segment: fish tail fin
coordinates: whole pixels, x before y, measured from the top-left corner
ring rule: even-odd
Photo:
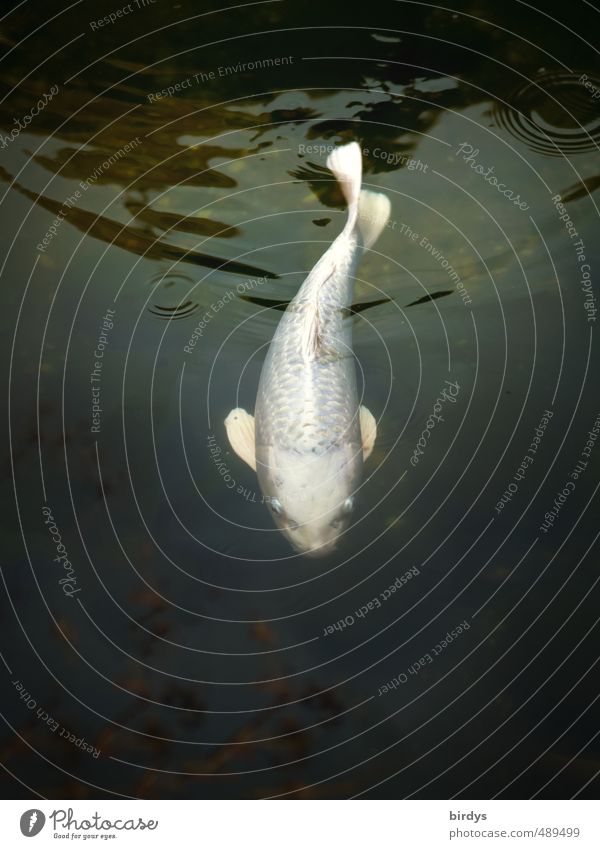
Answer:
[[[362,179],[362,160],[361,149],[357,142],[353,142],[334,149],[327,158],[327,166],[334,174],[339,184],[349,208],[349,218],[354,220],[358,205]]]
[[[385,194],[364,189],[360,193],[358,204],[358,224],[364,248],[368,249],[375,243],[389,219],[391,208],[390,200]]]

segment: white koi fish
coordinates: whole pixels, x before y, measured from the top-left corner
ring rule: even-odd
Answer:
[[[376,436],[376,422],[369,410],[359,405],[352,341],[352,319],[348,312],[352,302],[356,269],[363,252],[375,242],[390,217],[390,202],[386,195],[361,189],[362,165],[360,146],[355,141],[332,151],[326,163],[337,178],[348,205],[348,218],[344,229],[313,268],[282,317],[272,341],[261,372],[254,417],[239,407],[231,411],[224,422],[232,449],[255,470],[275,522],[297,551],[314,557],[331,552],[350,520],[364,462],[372,452]]]

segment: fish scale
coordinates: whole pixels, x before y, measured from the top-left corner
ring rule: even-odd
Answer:
[[[256,411],[256,444],[271,444],[305,453],[322,453],[342,439],[359,445],[358,406],[354,357],[352,351],[352,322],[343,311],[352,304],[353,274],[357,261],[357,239],[353,238],[347,249],[353,253],[354,261],[348,262],[323,285],[317,277],[309,277],[302,286],[281,320],[264,363],[258,393]],[[321,315],[321,353],[308,363],[302,358],[301,345],[306,311],[316,298]]]

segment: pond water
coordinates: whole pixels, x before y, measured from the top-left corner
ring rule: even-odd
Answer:
[[[596,317],[600,107],[598,53],[588,40],[598,22],[596,9],[548,2],[539,10],[520,2],[317,4],[261,2],[238,8],[142,0],[116,16],[118,3],[84,3],[52,11],[38,3],[23,4],[0,20],[4,331],[9,407],[4,475],[2,619],[5,625],[5,794],[54,797],[448,797],[593,796],[598,789],[596,684],[598,420]],[[354,140],[363,148],[364,186],[386,193],[393,208],[388,226],[359,266],[353,323],[360,392],[378,421],[378,437],[359,492],[353,524],[334,553],[316,561],[296,554],[273,524],[253,472],[229,449],[223,420],[235,405],[253,411],[261,363],[286,303],[344,224],[346,207],[325,163],[331,147]]]

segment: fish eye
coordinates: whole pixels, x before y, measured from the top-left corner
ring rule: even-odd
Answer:
[[[347,515],[351,513],[354,507],[354,497],[348,497],[343,503],[341,508],[341,512],[330,522],[330,526],[336,528],[340,526],[344,520]]]
[[[270,505],[272,512],[280,517],[283,513],[283,508],[281,502],[275,498],[271,500]]]

